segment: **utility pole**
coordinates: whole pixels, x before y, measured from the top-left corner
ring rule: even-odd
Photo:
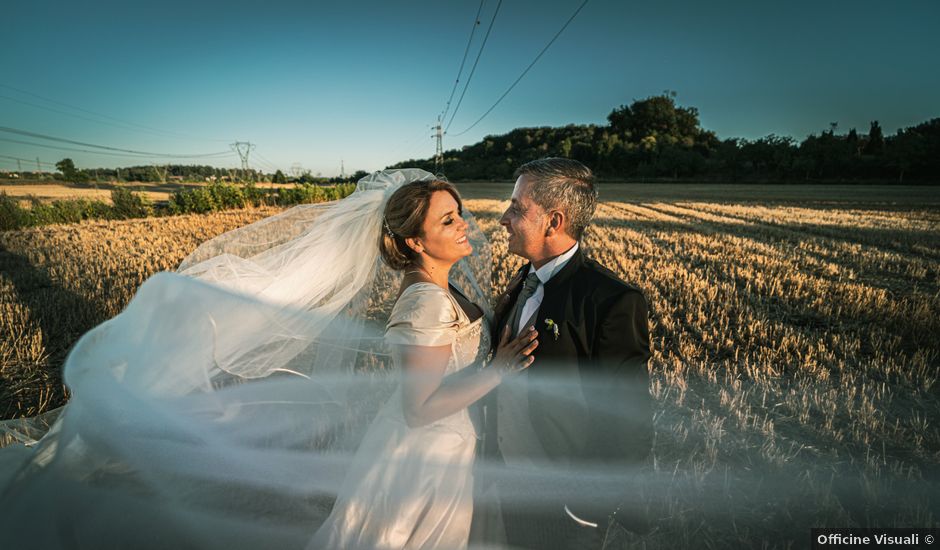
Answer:
[[[344,160],[342,158],[341,161],[341,169],[340,178],[341,180],[345,180]]]
[[[40,179],[42,179],[42,172],[40,160],[38,156],[36,157],[37,169],[37,174]]]
[[[162,171],[160,166],[154,164],[153,166],[156,172],[162,183],[166,183],[166,179],[168,171],[168,165],[164,166]]]
[[[443,151],[442,142],[443,132],[441,122],[441,117],[439,116],[436,124],[433,128],[435,131],[436,144],[435,161],[435,172],[439,174],[441,173],[443,166]]]
[[[250,151],[255,148],[255,145],[248,142],[236,142],[231,145],[232,149],[238,154],[241,160],[243,179],[245,178],[249,167],[248,160]]]
[[[16,159],[17,161],[17,171],[20,172],[22,171],[21,164],[21,163],[20,159]]]

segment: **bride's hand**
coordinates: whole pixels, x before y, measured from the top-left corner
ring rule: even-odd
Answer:
[[[490,365],[503,376],[523,370],[531,365],[535,358],[530,355],[538,345],[537,332],[534,327],[530,327],[515,339],[509,341],[510,331],[508,326],[503,330],[498,347]]]

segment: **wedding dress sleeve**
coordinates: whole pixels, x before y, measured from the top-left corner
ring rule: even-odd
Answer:
[[[386,329],[385,339],[388,344],[396,344],[426,346],[439,346],[451,344],[456,337],[459,324],[459,316],[453,301],[442,288],[430,283],[417,283],[406,288],[392,310]]]

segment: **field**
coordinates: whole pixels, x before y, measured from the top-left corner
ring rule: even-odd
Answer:
[[[745,202],[762,202],[769,199],[776,203],[791,202],[829,204],[843,204],[848,196],[857,204],[890,206],[896,204],[940,206],[940,189],[935,186],[915,186],[893,185],[888,188],[876,185],[784,185],[758,184],[645,184],[601,183],[600,187],[601,199],[609,201],[670,201],[683,200],[706,201],[715,200]],[[110,204],[112,190],[117,184],[142,193],[155,202],[168,200],[172,193],[181,189],[190,189],[207,185],[203,183],[172,183],[132,182],[124,184],[101,183],[69,184],[54,182],[0,184],[0,192],[24,199],[31,197],[44,201],[64,199],[98,199]],[[457,184],[464,197],[470,199],[484,199],[510,196],[512,189],[511,182]],[[264,187],[273,185],[268,183],[259,183]]]
[[[190,189],[207,185],[203,183],[173,183],[131,182],[124,184],[106,183],[108,182],[79,184],[55,182],[43,183],[36,182],[32,183],[0,184],[0,191],[12,197],[17,197],[23,200],[33,197],[42,201],[73,199],[100,200],[106,203],[111,204],[111,190],[117,186],[123,186],[133,191],[142,193],[154,202],[168,201],[174,191],[182,189]]]
[[[651,392],[656,401],[654,464],[651,484],[640,500],[658,521],[659,529],[640,541],[647,548],[764,546],[785,548],[807,546],[810,526],[937,526],[940,448],[940,397],[937,384],[940,353],[940,196],[937,187],[605,185],[594,225],[583,240],[586,252],[644,291],[650,303],[654,354],[651,364]],[[0,419],[33,415],[61,405],[67,397],[56,372],[70,346],[82,332],[119,312],[145,277],[159,270],[172,269],[203,240],[270,214],[274,210],[247,210],[208,215],[47,227],[0,234]],[[502,289],[521,260],[507,255],[505,233],[497,222],[512,186],[504,184],[460,186],[494,248],[494,288]],[[623,533],[614,534],[623,546],[638,542]]]

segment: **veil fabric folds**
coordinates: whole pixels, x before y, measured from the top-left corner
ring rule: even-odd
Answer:
[[[365,425],[397,381],[383,342],[384,324],[396,298],[401,276],[381,263],[378,248],[384,207],[393,191],[410,182],[434,179],[435,175],[416,169],[377,172],[360,180],[354,193],[340,201],[300,206],[205,242],[183,261],[176,273],[158,273],[144,282],[123,312],[81,336],[65,362],[63,376],[73,396],[65,407],[44,417],[0,423],[0,538],[0,547],[34,548],[169,547],[303,547],[328,510]],[[475,253],[452,268],[452,280],[473,302],[488,307],[491,259],[488,242],[468,212],[464,212]]]

